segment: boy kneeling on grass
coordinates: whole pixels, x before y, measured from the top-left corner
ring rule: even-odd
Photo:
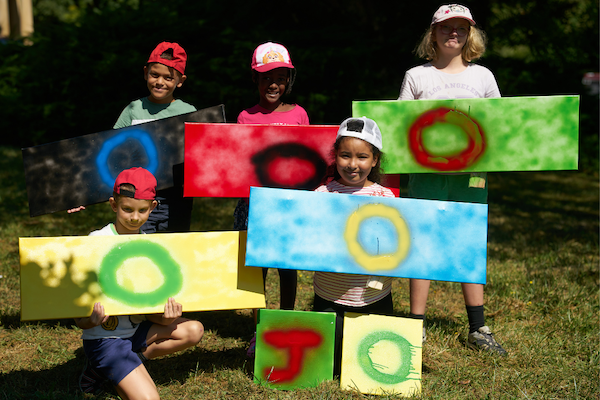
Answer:
[[[82,392],[97,394],[101,392],[105,380],[109,379],[122,399],[159,399],[157,388],[145,367],[143,361],[179,351],[195,345],[199,342],[204,332],[204,326],[198,321],[182,318],[182,305],[170,297],[165,305],[163,314],[123,316],[110,316],[105,314],[103,306],[95,302],[91,316],[75,319],[77,326],[83,330],[82,339],[87,361],[79,381]],[[116,215],[116,221],[99,230],[92,232],[89,236],[106,236],[124,234],[138,234],[143,233],[140,228],[147,220],[150,213],[157,205],[155,198],[157,181],[150,172],[142,168],[132,168],[119,173],[114,185],[113,196],[109,200],[111,206]]]

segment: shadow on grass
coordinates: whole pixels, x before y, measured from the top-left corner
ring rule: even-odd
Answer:
[[[527,172],[494,174],[490,176],[489,193],[489,225],[488,240],[490,244],[490,256],[502,256],[495,253],[495,245],[507,245],[517,250],[532,249],[556,249],[568,241],[575,241],[584,247],[581,251],[589,254],[590,246],[598,251],[599,212],[598,181],[576,171],[571,172]]]
[[[31,399],[78,399],[83,398],[78,386],[78,381],[85,362],[85,356],[82,348],[78,348],[74,353],[74,358],[64,363],[51,368],[38,371],[23,370],[10,372],[0,375],[0,397],[10,399],[16,398]],[[169,385],[175,382],[183,383],[196,374],[205,372],[212,373],[216,370],[243,368],[246,362],[245,350],[233,349],[222,351],[207,351],[199,347],[192,350],[162,358],[148,361],[145,365],[157,386]],[[108,393],[115,393],[108,383],[106,387]]]

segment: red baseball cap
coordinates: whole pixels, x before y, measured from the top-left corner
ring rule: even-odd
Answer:
[[[187,55],[184,49],[178,43],[162,42],[155,48],[148,59],[148,63],[159,63],[175,69],[183,75],[184,74],[187,60]],[[171,59],[161,57],[161,55],[166,52],[171,55]]]
[[[114,184],[113,191],[118,194],[123,196],[141,200],[154,200],[156,196],[156,190],[157,182],[152,173],[145,169],[140,167],[135,167],[122,171],[117,177]],[[133,192],[125,189],[121,189],[121,184],[131,184],[135,188]]]

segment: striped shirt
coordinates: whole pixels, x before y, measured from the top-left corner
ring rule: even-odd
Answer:
[[[347,306],[356,307],[363,307],[381,300],[391,292],[391,286],[392,278],[388,277],[378,277],[363,275],[326,272],[320,272],[318,271],[314,273],[314,292],[320,297],[326,300]],[[356,187],[346,186],[334,180],[325,185],[319,187],[314,191],[323,192],[385,197],[395,197],[391,190],[376,183],[366,187]],[[377,280],[383,283],[383,288],[380,290],[369,287],[368,284],[372,280]]]

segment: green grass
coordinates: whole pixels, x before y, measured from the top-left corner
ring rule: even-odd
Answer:
[[[488,283],[486,287],[486,320],[509,353],[508,357],[500,358],[466,349],[465,344],[468,325],[459,284],[432,282],[428,305],[428,338],[423,351],[422,399],[599,399],[600,352],[598,223],[599,195],[598,174],[592,169],[585,172],[551,172],[490,174],[490,194],[488,252]],[[84,361],[79,332],[71,320],[20,322],[18,237],[34,236],[85,235],[112,220],[114,216],[106,204],[92,206],[82,213],[68,215],[64,212],[33,218],[29,217],[21,156],[18,149],[0,147],[0,351],[0,399],[82,399],[76,383]],[[250,378],[251,365],[246,362],[245,351],[254,330],[250,310],[191,313],[185,315],[203,322],[207,331],[199,345],[184,352],[151,361],[148,366],[163,399],[352,399],[379,398],[341,390],[335,381],[325,382],[317,388],[289,391],[276,391],[255,385]],[[232,214],[236,199],[195,199],[192,230],[228,230],[233,224]],[[312,273],[301,272],[296,309],[310,311],[312,304]],[[409,310],[407,280],[394,281],[393,292],[396,315],[405,316]],[[278,307],[278,283],[276,271],[270,269],[267,281],[267,301],[270,309]],[[110,393],[103,398],[118,398]]]

